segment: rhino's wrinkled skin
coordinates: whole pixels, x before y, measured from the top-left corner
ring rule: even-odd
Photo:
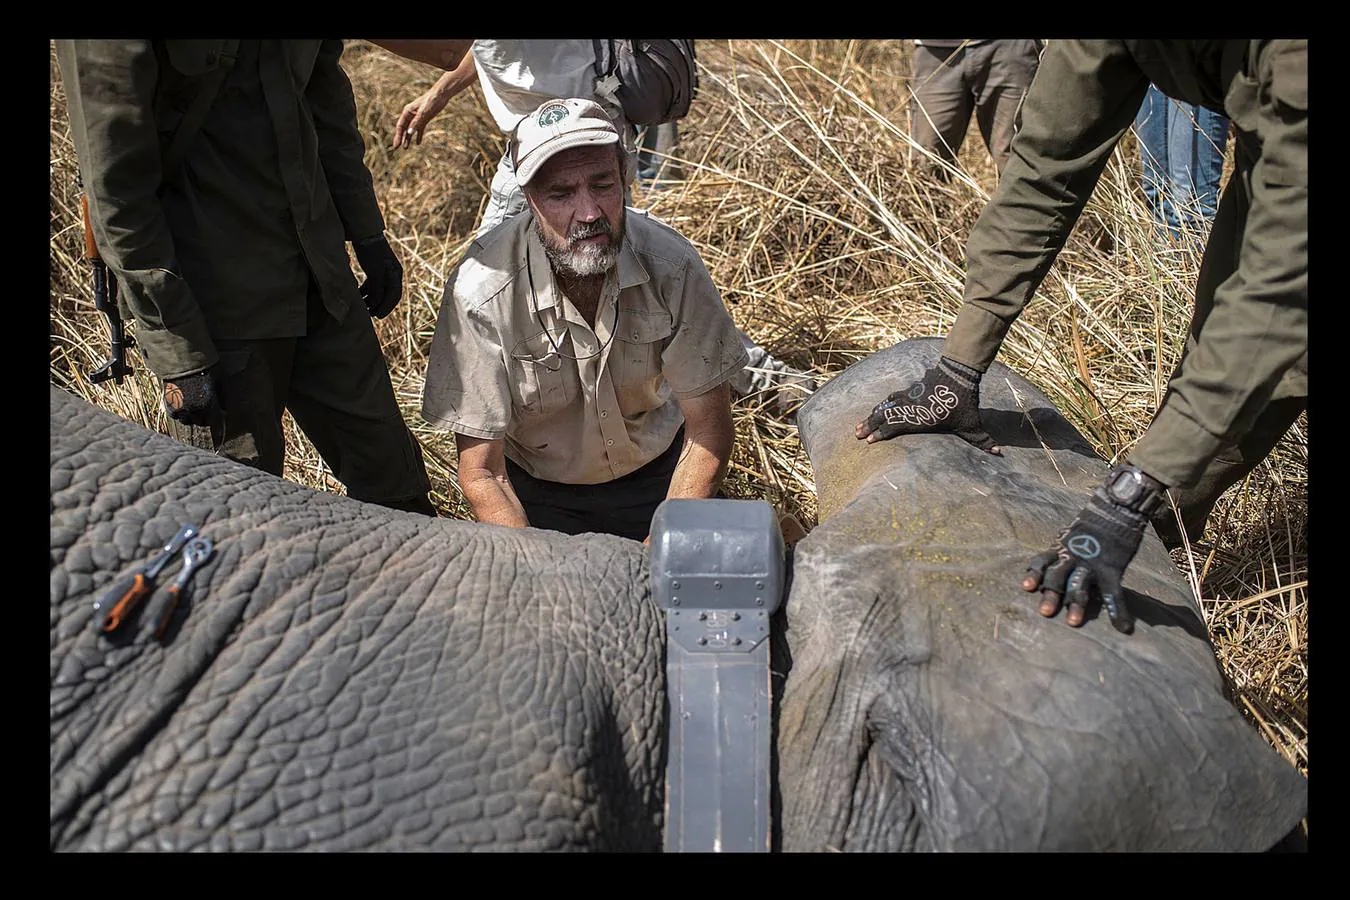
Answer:
[[[619,538],[514,530],[405,514],[297,486],[152,433],[51,389],[51,846],[55,849],[661,849],[665,731],[663,627],[650,596],[644,548]],[[784,849],[1266,849],[1291,829],[1306,810],[1306,781],[1267,746],[1225,698],[1211,647],[1187,591],[1162,547],[1150,535],[1126,578],[1139,622],[1134,636],[1119,636],[1099,614],[1078,630],[1040,617],[1017,583],[1027,556],[1047,548],[1106,468],[1042,396],[998,365],[984,381],[985,421],[1008,455],[996,460],[950,436],[916,436],[868,446],[852,438],[852,425],[906,374],[935,357],[937,343],[916,340],[880,353],[830,382],[799,413],[803,438],[815,464],[823,524],[797,544],[773,670],[788,673],[777,724],[778,846]],[[142,620],[113,640],[93,632],[91,603],[115,577],[148,557],[186,521],[216,540],[217,555],[196,578],[197,600],[165,646],[149,639]]]
[[[56,849],[660,849],[663,761],[662,627],[649,596],[641,545],[617,538],[511,530],[400,513],[307,489],[152,434],[54,388],[51,392],[51,846]],[[145,633],[111,641],[94,633],[90,608],[99,588],[152,553],[188,521],[216,542],[217,556],[195,577],[196,602],[163,648]]]
[[[1245,723],[1229,700],[1197,607],[1166,551],[1150,529],[1123,583],[1138,621],[1133,635],[1118,634],[1098,608],[1078,630],[1036,612],[1039,595],[1020,590],[1026,560],[1053,544],[1108,469],[1041,393],[997,363],[982,381],[983,420],[1005,456],[992,456],[951,435],[910,436],[869,445],[853,437],[853,427],[876,403],[936,362],[942,341],[917,338],[876,354],[834,379],[799,411],[799,427],[816,475],[822,524],[796,546],[787,617],[791,665],[778,721],[784,850],[867,849],[1265,850],[1294,829],[1306,811],[1306,780]],[[836,785],[833,789],[789,789],[805,785]]]

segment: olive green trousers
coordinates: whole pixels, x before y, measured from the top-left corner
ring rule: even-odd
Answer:
[[[221,358],[213,370],[222,408],[208,427],[183,426],[170,419],[170,434],[179,440],[281,476],[286,455],[282,413],[288,409],[302,431],[352,498],[398,509],[436,515],[428,496],[430,485],[420,447],[397,406],[385,360],[368,314],[363,308],[352,308],[340,323],[326,311],[312,282],[308,302],[306,336],[261,340],[215,340]]]

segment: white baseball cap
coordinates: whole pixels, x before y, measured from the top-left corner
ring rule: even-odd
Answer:
[[[513,138],[512,145],[516,181],[521,185],[526,185],[548,159],[560,151],[580,146],[612,144],[619,141],[619,134],[614,124],[599,105],[589,100],[572,98],[547,100],[517,124]]]

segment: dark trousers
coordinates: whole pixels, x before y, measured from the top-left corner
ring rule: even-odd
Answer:
[[[206,429],[182,426],[170,420],[171,434],[181,440],[281,477],[286,449],[281,415],[287,409],[351,498],[435,516],[428,494],[430,486],[420,448],[398,408],[378,338],[364,308],[352,308],[340,323],[325,310],[316,286],[311,281],[307,311],[307,334],[303,337],[260,340],[215,340],[220,359],[214,370],[223,410]]]
[[[682,426],[668,449],[645,466],[613,481],[596,484],[566,484],[534,478],[507,457],[506,464],[508,477],[532,527],[554,530],[567,534],[606,533],[641,541],[649,535],[652,518],[657,507],[665,498],[684,443],[684,430]]]

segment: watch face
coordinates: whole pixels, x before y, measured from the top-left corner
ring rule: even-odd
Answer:
[[[1142,480],[1137,471],[1126,469],[1120,472],[1112,481],[1108,489],[1111,496],[1122,503],[1128,504],[1138,499],[1142,491]]]

